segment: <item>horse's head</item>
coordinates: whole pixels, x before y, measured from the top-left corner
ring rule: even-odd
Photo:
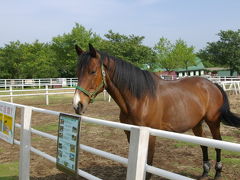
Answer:
[[[106,84],[105,79],[105,73],[102,61],[100,55],[90,43],[89,46],[89,51],[85,52],[80,48],[76,45],[75,48],[77,53],[79,57],[77,68],[77,72],[78,82],[73,99],[73,106],[77,114],[83,114],[85,111],[89,103],[92,103],[97,95],[98,94],[103,91]]]

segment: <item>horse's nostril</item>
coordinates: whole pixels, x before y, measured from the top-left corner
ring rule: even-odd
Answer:
[[[81,111],[83,107],[82,103],[79,102],[78,104],[78,108],[79,112]]]
[[[77,106],[77,108],[74,108],[77,115],[78,114],[82,114],[83,106],[83,104],[79,102]]]

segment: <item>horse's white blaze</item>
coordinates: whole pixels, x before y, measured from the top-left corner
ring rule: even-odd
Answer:
[[[78,90],[76,90],[73,98],[73,105],[74,109],[77,109],[78,107],[78,105],[81,99],[80,100],[80,96]]]

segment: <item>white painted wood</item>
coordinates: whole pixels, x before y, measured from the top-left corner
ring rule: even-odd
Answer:
[[[106,90],[104,88],[103,92],[104,98],[104,102],[106,99]]]
[[[143,180],[145,179],[146,171],[146,166],[148,149],[149,135],[149,128],[145,127],[132,127],[131,130],[130,142],[128,158],[128,159],[127,180]]]
[[[21,121],[22,127],[21,125],[20,139],[21,143],[20,144],[20,153],[19,172],[19,180],[29,180],[30,170],[30,157],[31,139],[31,130],[30,132],[31,126],[31,121],[32,111],[32,107],[26,106],[22,108],[21,115]]]
[[[4,83],[5,91],[7,88],[7,82],[5,78]]]
[[[194,179],[186,177],[187,176],[184,176],[171,172],[158,168],[152,166],[146,165],[146,168],[147,172],[148,172],[155,175],[166,178],[170,180],[194,180]]]
[[[240,82],[239,81],[237,82],[238,86],[238,91],[240,95]]]
[[[49,99],[48,92],[49,94],[48,89],[48,85],[45,86],[46,94],[46,105],[49,105]]]
[[[24,80],[23,79],[21,80],[22,86],[22,91],[24,88]]]
[[[13,90],[11,85],[10,88],[10,102],[13,103]]]

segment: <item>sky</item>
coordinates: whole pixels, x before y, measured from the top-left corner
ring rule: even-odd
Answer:
[[[240,29],[240,0],[84,0],[0,0],[0,47],[3,47],[11,41],[17,41],[30,43],[36,40],[43,42],[50,42],[52,38],[70,32],[77,22],[86,28],[91,30],[102,37],[110,30],[117,33],[128,35],[132,34],[145,37],[143,44],[152,47],[158,42],[161,37],[165,37],[173,43],[178,39],[183,39],[190,46],[194,46],[196,51],[207,46],[207,42],[217,41],[219,37],[216,35],[222,30],[235,30]]]

